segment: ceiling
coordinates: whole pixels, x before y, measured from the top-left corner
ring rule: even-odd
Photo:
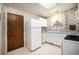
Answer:
[[[51,10],[49,10],[45,8],[41,5],[38,3],[5,3],[5,5],[10,7],[14,7],[27,12],[35,15],[46,17],[48,17],[50,12],[55,10],[64,11],[77,6],[77,4],[75,3],[57,3],[53,8],[52,6]]]

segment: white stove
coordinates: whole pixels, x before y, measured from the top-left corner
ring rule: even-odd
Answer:
[[[79,55],[79,36],[71,35],[67,35],[65,39],[63,41],[63,55]]]

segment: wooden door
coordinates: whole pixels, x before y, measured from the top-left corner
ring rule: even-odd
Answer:
[[[10,13],[7,13],[7,50],[8,52],[16,49],[24,46],[24,25],[23,27],[24,23],[24,17],[23,16]]]

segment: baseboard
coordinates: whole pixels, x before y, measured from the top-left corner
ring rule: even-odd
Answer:
[[[36,51],[38,49],[42,47],[39,47],[33,50],[29,50],[32,52]]]
[[[50,44],[60,47],[62,47],[57,45],[46,41],[46,43]]]
[[[42,43],[43,44],[47,43],[46,42],[46,41]]]

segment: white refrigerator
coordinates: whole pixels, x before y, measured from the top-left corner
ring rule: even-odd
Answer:
[[[40,47],[41,47],[42,42],[41,41],[41,22],[40,24],[41,21],[40,20],[33,19],[29,20],[28,20],[26,25],[28,26],[26,27],[27,29],[26,33],[27,31],[26,35],[27,39],[26,38],[27,44],[27,48],[31,51],[32,51]]]

